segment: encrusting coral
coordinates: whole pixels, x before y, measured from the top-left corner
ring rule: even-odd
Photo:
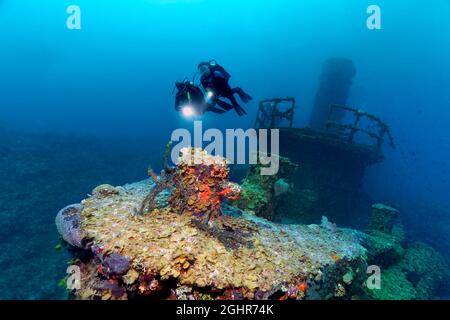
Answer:
[[[261,175],[261,164],[251,165],[248,171],[247,176],[243,181],[241,185],[241,198],[235,204],[242,209],[252,211],[258,216],[273,220],[277,210],[278,203],[282,200],[283,196],[291,190],[290,178],[298,167],[298,165],[293,163],[287,158],[279,156],[279,171],[274,175]]]
[[[82,206],[78,204],[74,204],[65,207],[59,211],[55,219],[55,223],[59,234],[62,236],[63,240],[71,245],[77,247],[82,248],[86,245],[82,242],[85,237],[81,232],[80,225],[80,213],[82,209]]]
[[[377,300],[411,300],[416,299],[417,293],[414,287],[408,280],[406,276],[398,266],[394,266],[382,271],[381,276],[381,285],[380,289],[368,290],[370,297]]]
[[[366,245],[368,252],[369,263],[378,265],[382,267],[392,266],[400,260],[404,252],[402,245],[404,238],[404,234],[402,226],[398,222],[398,211],[391,207],[381,204],[374,204],[372,207],[372,214],[367,233],[367,238]]]
[[[145,211],[150,212],[155,208],[155,202],[157,195],[166,189],[172,190],[168,201],[171,211],[196,217],[206,224],[210,224],[222,214],[221,209],[221,205],[224,199],[233,200],[238,200],[240,195],[240,185],[228,181],[229,174],[229,170],[226,159],[220,157],[207,154],[204,150],[191,148],[182,148],[180,154],[176,168],[165,168],[163,174],[160,179],[155,178],[153,174],[151,175],[156,184],[155,187],[145,199],[139,211],[142,215]]]
[[[85,253],[82,258],[75,259],[72,263],[78,266],[81,272],[81,288],[71,291],[75,299],[130,299],[138,297],[148,297],[166,299],[313,299],[349,298],[350,288],[361,276],[365,276],[366,265],[365,258],[366,251],[360,243],[358,234],[352,230],[324,227],[317,225],[279,225],[227,205],[222,200],[235,197],[240,192],[227,180],[228,170],[225,160],[206,156],[208,163],[193,164],[187,161],[193,153],[192,149],[183,150],[179,164],[154,179],[114,188],[114,192],[94,193],[80,204],[76,211],[78,224],[76,230],[83,239],[71,243]],[[166,206],[160,207],[156,200],[160,189],[170,189]],[[71,240],[63,234],[69,229],[59,228],[64,238]],[[144,206],[144,215],[135,214]]]
[[[385,300],[399,300],[422,299],[429,299],[433,298],[439,286],[449,280],[449,276],[447,263],[440,253],[424,243],[418,242],[411,244],[404,244],[404,232],[402,227],[397,221],[399,212],[394,208],[381,204],[376,204],[372,206],[373,212],[369,228],[367,232],[365,245],[368,250],[368,260],[369,264],[375,264],[382,267],[381,282],[381,289],[377,290],[366,290],[372,299]]]
[[[229,170],[225,159],[209,155],[201,149],[183,148],[176,167],[166,167],[159,177],[150,169],[151,179],[119,187],[102,185],[94,189],[89,197],[78,204],[65,207],[58,214],[55,221],[59,232],[64,240],[76,249],[72,251],[75,256],[71,264],[78,266],[81,274],[81,287],[70,291],[75,299],[129,299],[145,297],[164,299],[348,299],[362,296],[377,299],[424,299],[431,298],[446,276],[447,265],[442,256],[429,246],[419,243],[405,247],[402,229],[396,221],[398,210],[382,205],[374,205],[372,222],[367,233],[349,229],[340,229],[323,216],[321,225],[297,225],[277,224],[231,205],[240,202],[239,197],[242,193],[239,186],[228,180]],[[382,266],[381,289],[370,290],[364,287],[368,263]],[[288,191],[286,177],[264,180],[273,196],[279,196]],[[258,178],[254,175],[248,181]]]
[[[372,213],[371,220],[369,226],[369,230],[373,231],[377,231],[387,233],[391,233],[394,227],[397,218],[399,213],[399,211],[389,206],[382,204],[374,204],[372,207]]]
[[[447,263],[441,254],[427,244],[419,242],[416,242],[406,248],[403,258],[398,265],[405,274],[407,278],[414,286],[417,293],[416,299],[429,299],[433,297],[437,289],[443,284],[450,280],[450,275]]]

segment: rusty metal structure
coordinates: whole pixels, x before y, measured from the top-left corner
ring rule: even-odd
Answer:
[[[340,105],[331,105],[329,112],[328,120],[326,126],[327,130],[335,129],[338,134],[349,143],[355,143],[355,135],[358,133],[362,133],[377,141],[374,145],[378,152],[381,152],[382,145],[384,144],[385,138],[387,136],[389,144],[395,150],[395,144],[388,125],[386,124],[378,117],[358,109]],[[354,116],[354,120],[353,124],[344,124],[334,120],[336,112],[351,114]],[[369,120],[370,124],[368,127],[376,127],[378,132],[359,127],[363,119]]]
[[[388,143],[390,147],[396,148],[389,126],[378,117],[358,109],[347,106],[347,102],[357,68],[351,60],[343,58],[332,58],[324,62],[308,125],[302,128],[293,128],[294,112],[296,102],[295,98],[279,98],[267,99],[260,102],[255,124],[255,129],[279,129],[279,155],[299,164],[299,169],[289,177],[292,187],[291,192],[287,193],[274,210],[273,219],[278,221],[291,220],[302,223],[317,223],[324,214],[333,221],[342,225],[357,227],[367,225],[371,212],[371,202],[363,187],[364,176],[367,168],[384,160],[383,144]]]
[[[255,123],[255,129],[266,128],[280,128],[283,120],[285,120],[289,122],[288,128],[292,128],[293,124],[294,115],[294,111],[296,106],[296,102],[295,98],[291,97],[285,98],[276,98],[268,99],[260,101]],[[284,111],[278,106],[283,103],[288,103],[288,107]]]
[[[366,225],[371,212],[371,202],[363,187],[363,180],[365,172],[368,166],[382,162],[384,158],[382,145],[386,142],[394,149],[395,144],[388,125],[379,118],[361,110],[337,104],[328,105],[328,115],[320,128],[293,128],[293,122],[295,103],[295,98],[276,98],[261,101],[255,125],[256,129],[261,128],[279,129],[280,139],[280,156],[288,158],[292,161],[299,164],[300,169],[289,177],[292,184],[292,189],[275,208],[273,220],[278,221],[290,220],[301,223],[317,223],[324,214],[338,224],[355,227]],[[278,105],[283,102],[289,102],[290,106],[282,112]],[[355,118],[349,123],[345,123],[351,116]],[[279,125],[287,119],[287,126]],[[372,138],[375,142],[371,143]]]

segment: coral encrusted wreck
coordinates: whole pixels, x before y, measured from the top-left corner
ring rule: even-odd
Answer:
[[[238,197],[239,187],[227,181],[228,170],[225,160],[209,156],[202,152],[205,161],[201,164],[189,163],[182,158],[195,154],[194,150],[189,149],[183,151],[179,164],[153,179],[113,188],[109,186],[101,188],[79,204],[66,207],[58,214],[57,221],[58,229],[64,239],[75,248],[75,257],[72,263],[79,267],[81,274],[81,286],[70,291],[74,299],[129,299],[145,297],[161,299],[314,299],[351,298],[354,286],[359,286],[366,271],[366,250],[361,246],[358,233],[345,229],[331,229],[316,225],[279,225],[231,206],[226,200]]]
[[[166,166],[160,179],[150,172],[150,174],[156,184],[156,186],[144,200],[139,213],[151,212],[155,207],[157,196],[166,189],[170,190],[171,194],[168,201],[171,211],[197,217],[205,224],[210,224],[221,215],[221,205],[224,199],[237,200],[240,195],[240,185],[228,181],[229,171],[226,160],[222,157],[209,155],[204,151],[200,149],[188,148],[183,148],[176,168],[170,168]]]

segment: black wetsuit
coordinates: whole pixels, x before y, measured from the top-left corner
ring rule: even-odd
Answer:
[[[225,110],[220,113],[230,110],[233,108],[235,109],[239,116],[241,116],[247,113],[239,104],[234,96],[237,92],[241,99],[244,103],[248,103],[253,98],[247,94],[239,87],[235,88],[231,88],[228,82],[230,75],[220,66],[216,65],[216,66],[210,68],[210,74],[207,76],[202,76],[200,80],[204,89],[207,91],[211,91],[214,95],[213,102],[215,103]],[[227,99],[232,103],[230,104],[220,99],[222,97]],[[214,106],[210,106],[217,110],[221,110],[213,107]],[[218,112],[214,110],[210,111]]]

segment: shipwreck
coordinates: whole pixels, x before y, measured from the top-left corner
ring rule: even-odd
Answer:
[[[388,126],[379,117],[345,105],[355,68],[349,60],[333,59],[325,63],[310,124],[307,128],[294,128],[296,100],[292,97],[261,100],[254,128],[280,129],[280,153],[275,155],[269,152],[258,156],[276,156],[279,169],[275,175],[261,175],[262,164],[250,165],[244,179],[239,184],[230,180],[231,171],[227,160],[218,155],[212,155],[201,149],[182,148],[176,166],[168,165],[169,144],[164,155],[164,168],[160,174],[148,169],[149,179],[121,186],[100,185],[84,200],[61,209],[55,220],[58,231],[73,256],[66,281],[69,297],[75,299],[158,299],[203,300],[215,299],[242,300],[391,299],[429,299],[448,276],[446,261],[433,248],[421,243],[405,245],[403,227],[398,222],[399,210],[383,204],[374,204],[363,194],[362,181],[367,166],[383,161],[382,147],[385,142],[396,148]],[[377,276],[386,279],[382,288],[367,282],[372,270],[382,270]],[[360,221],[361,231],[336,226],[348,226]],[[77,278],[77,287],[72,286],[73,277]]]
[[[291,173],[288,181],[292,188],[269,216],[278,221],[293,221],[299,223],[310,223],[317,222],[323,214],[342,225],[361,227],[368,223],[372,201],[365,193],[362,186],[363,178],[367,167],[383,161],[383,144],[388,143],[390,147],[395,148],[395,144],[388,125],[378,117],[359,109],[346,106],[352,79],[356,71],[351,61],[344,59],[331,59],[325,62],[309,125],[303,129],[293,127],[296,104],[295,97],[261,100],[254,128],[278,128],[280,132],[280,155],[301,166],[301,169]]]

